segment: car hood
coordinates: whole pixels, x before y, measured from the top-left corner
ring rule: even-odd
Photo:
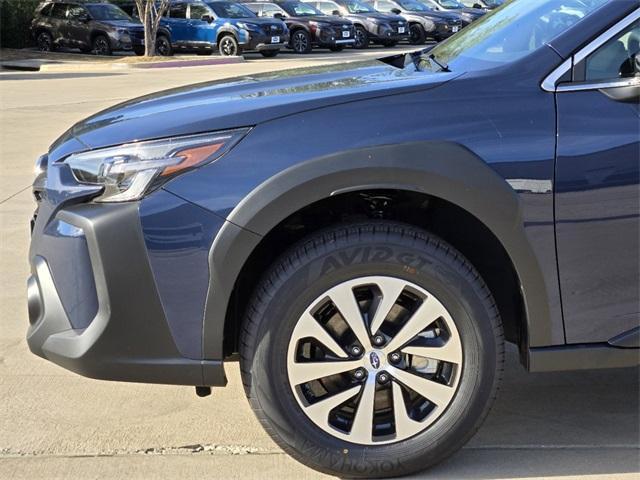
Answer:
[[[113,27],[130,29],[135,30],[139,29],[143,29],[142,24],[138,22],[134,22],[126,20],[101,20],[97,22],[103,25],[107,25]]]
[[[334,26],[351,25],[351,22],[344,19],[340,17],[334,16],[317,15],[317,16],[288,17],[288,19],[297,20],[303,22],[313,21],[318,22],[329,23]]]
[[[404,21],[404,18],[402,16],[393,14],[376,12],[372,12],[366,13],[350,14],[345,17],[363,18],[372,18],[382,22],[400,21]]]
[[[283,23],[282,21],[275,18],[257,18],[249,17],[251,18],[233,19],[239,22],[261,25],[282,25]]]
[[[437,11],[433,10],[428,12],[414,11],[410,12],[413,14],[422,16],[430,18],[437,20],[445,21],[458,20],[460,19],[460,15],[456,13],[452,12],[444,11]]]
[[[376,60],[355,63],[298,69],[198,84],[165,91],[134,99],[103,111],[75,125],[52,146],[50,157],[52,161],[76,150],[101,147],[140,140],[251,126],[288,115],[348,102],[434,88],[460,75],[442,72],[432,73],[417,71],[411,62],[403,70]]]

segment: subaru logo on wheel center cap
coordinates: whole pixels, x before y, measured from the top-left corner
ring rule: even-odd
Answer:
[[[380,359],[377,353],[375,352],[371,352],[369,356],[370,362],[371,364],[374,369],[378,369],[380,366]]]

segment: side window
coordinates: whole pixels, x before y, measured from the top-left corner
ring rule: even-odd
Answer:
[[[640,75],[638,68],[640,49],[640,22],[635,22],[618,36],[610,40],[586,58],[585,63],[585,81],[593,81],[612,80]]]
[[[65,4],[59,3],[55,3],[53,7],[51,16],[57,19],[65,19],[66,17],[67,5]]]
[[[53,5],[54,4],[46,4],[40,11],[40,15],[45,16],[50,16]]]
[[[170,18],[181,19],[186,19],[187,17],[187,8],[186,4],[175,4],[170,7],[169,14]]]
[[[267,17],[271,17],[276,13],[280,11],[278,7],[274,5],[266,4],[262,6],[262,11],[260,16]]]
[[[192,19],[198,19],[198,20],[202,19],[202,16],[206,15],[213,16],[209,10],[203,5],[199,4],[191,4],[190,7],[190,12],[189,17]]]
[[[70,5],[67,12],[67,18],[74,20],[78,19],[79,18],[84,15],[88,17],[88,12],[82,6],[78,5]]]
[[[376,10],[377,10],[381,12],[389,12],[394,8],[394,4],[390,2],[386,1],[378,1],[380,2],[376,2],[376,7],[375,5]]]

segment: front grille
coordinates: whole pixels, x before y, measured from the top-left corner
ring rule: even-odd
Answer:
[[[408,27],[406,23],[397,21],[392,21],[391,23],[390,21],[391,28],[392,28],[394,32],[398,32],[398,28],[400,27],[404,27],[406,33]]]
[[[344,31],[348,31],[352,33],[352,27],[348,25],[341,25],[343,26],[338,26],[333,28],[334,33],[337,39],[342,38],[342,32]]]
[[[144,31],[143,29],[137,30],[139,29],[129,29],[129,33],[131,38],[139,39],[143,40],[144,38]]]
[[[270,24],[268,25],[263,25],[262,30],[263,28],[263,32],[267,35],[282,35],[284,32],[284,28],[280,25],[274,24]]]

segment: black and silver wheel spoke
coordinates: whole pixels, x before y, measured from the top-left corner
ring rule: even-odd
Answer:
[[[453,400],[462,370],[463,355],[461,341],[454,322],[447,310],[438,299],[417,285],[398,278],[373,276],[343,282],[319,296],[300,317],[290,339],[287,355],[287,371],[290,385],[298,403],[309,419],[325,431],[338,438],[362,445],[391,443],[406,439],[424,430],[438,418]]]

